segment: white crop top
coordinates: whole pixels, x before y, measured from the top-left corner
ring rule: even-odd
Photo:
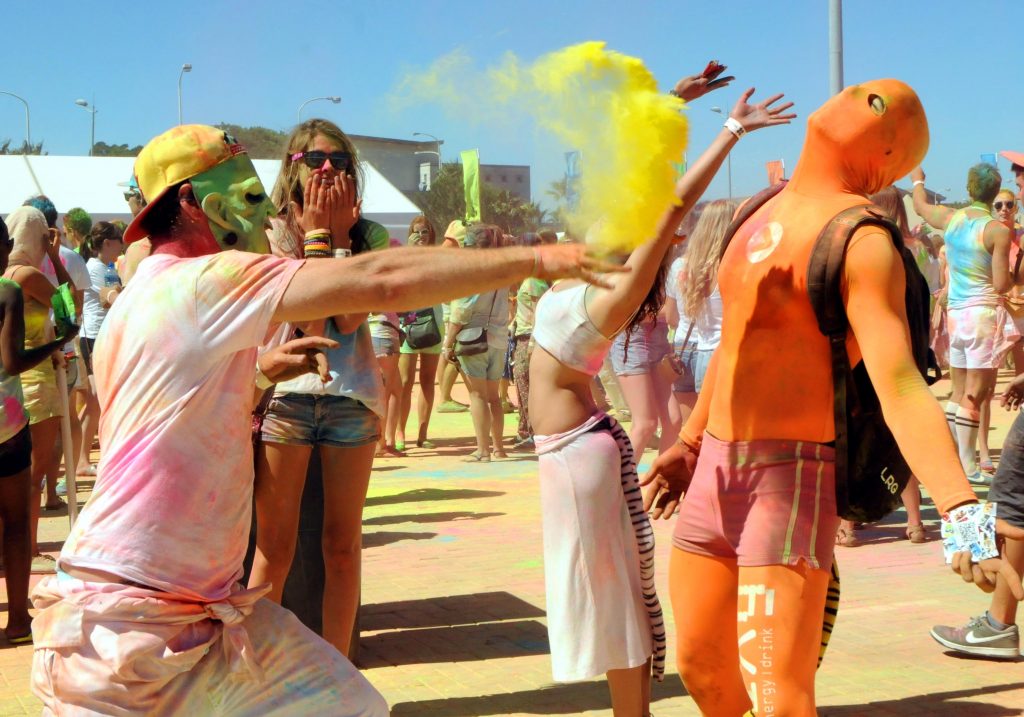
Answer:
[[[536,307],[533,340],[557,360],[568,367],[591,376],[597,375],[613,341],[600,333],[588,316],[585,303],[587,285],[583,284],[563,290],[551,289],[542,296]]]

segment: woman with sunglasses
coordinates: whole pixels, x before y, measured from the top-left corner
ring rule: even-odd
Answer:
[[[396,431],[393,437],[395,449],[400,452],[405,451],[406,427],[411,408],[413,388],[416,382],[418,364],[420,393],[417,403],[418,424],[416,446],[429,449],[436,447],[427,437],[435,394],[435,377],[441,352],[444,321],[442,305],[436,305],[405,314],[403,323],[407,335],[400,348],[399,371],[402,385]],[[423,214],[414,218],[410,224],[408,242],[409,246],[435,246],[436,236],[433,226]],[[410,327],[414,322],[431,324],[436,330],[437,342],[429,345],[410,345]]]
[[[1024,295],[1019,286],[1015,286],[1002,297],[1002,303],[997,312],[997,325],[1002,328],[995,339],[999,348],[998,354],[1004,358],[1008,352],[1012,357],[1015,375],[1020,375],[1024,369]],[[1011,241],[1009,263],[1011,271],[1015,265],[1021,250],[1020,243],[1022,229],[1016,221],[1017,207],[1016,197],[1010,189],[1001,189],[993,202],[993,212],[996,218],[1011,231]],[[995,474],[995,468],[988,443],[988,434],[991,417],[991,401],[985,401],[981,407],[979,423],[978,445],[980,470],[990,476]]]
[[[301,499],[312,449],[319,448],[324,492],[323,554],[324,558],[323,637],[347,656],[358,602],[360,582],[361,518],[383,412],[382,385],[365,314],[336,316],[318,325],[281,325],[276,342],[299,332],[325,336],[338,342],[338,348],[327,350],[331,381],[324,383],[314,373],[275,385],[265,413],[255,459],[256,551],[249,586],[272,583],[268,598],[280,602],[295,550]],[[340,128],[325,119],[311,119],[297,126],[290,135],[272,198],[280,212],[268,234],[273,253],[315,261],[323,257],[354,255],[389,246],[386,229],[361,217],[359,193],[362,181],[353,144]]]

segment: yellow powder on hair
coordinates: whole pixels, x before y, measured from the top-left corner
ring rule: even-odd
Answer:
[[[687,144],[687,121],[681,113],[682,101],[659,90],[654,78],[640,59],[608,50],[603,42],[587,42],[551,53],[526,66],[511,53],[499,65],[479,73],[466,53],[456,52],[441,58],[425,71],[407,76],[397,90],[399,103],[436,101],[461,117],[486,122],[509,110],[525,111],[534,122],[570,149],[581,151],[578,209],[568,218],[573,232],[607,251],[628,251],[654,236],[659,218],[670,204],[677,203],[673,190],[677,172],[672,164],[680,162]]]

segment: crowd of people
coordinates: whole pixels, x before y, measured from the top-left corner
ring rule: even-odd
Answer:
[[[362,514],[374,461],[436,448],[429,431],[433,411],[470,413],[475,445],[463,460],[483,464],[522,450],[538,454],[548,621],[554,679],[567,682],[606,674],[615,715],[648,716],[651,678],[664,675],[667,628],[654,584],[653,518],[676,519],[669,575],[679,672],[704,714],[814,714],[814,678],[835,546],[855,546],[855,523],[840,519],[835,490],[832,364],[807,296],[804,273],[817,234],[838,212],[870,202],[894,222],[932,297],[931,345],[953,378],[945,418],[910,356],[899,250],[878,226],[859,228],[849,243],[842,280],[854,362],[863,360],[912,476],[903,492],[909,541],[924,542],[919,481],[942,512],[1006,539],[1002,557],[978,543],[954,543],[953,569],[995,592],[988,612],[961,628],[935,627],[933,637],[950,648],[992,656],[1017,655],[1016,607],[1024,563],[1024,424],[1018,416],[996,470],[985,435],[997,370],[1010,355],[1017,376],[1001,400],[1015,409],[1024,398],[1024,306],[1017,196],[1024,192],[1024,155],[1008,153],[1019,191],[1006,190],[995,166],[980,164],[967,173],[971,204],[961,210],[928,203],[920,163],[927,149],[927,121],[913,89],[888,79],[846,89],[811,116],[803,155],[790,182],[748,216],[735,200],[699,201],[729,152],[744,135],[794,119],[781,94],[753,104],[751,89],[740,96],[720,133],[680,179],[656,233],[627,255],[598,260],[573,231],[506,234],[501,227],[453,219],[442,234],[422,215],[397,239],[361,213],[362,172],[352,140],[334,123],[316,118],[296,125],[286,142],[275,187],[263,188],[243,147],[220,129],[198,125],[177,126],[146,144],[125,195],[134,216],[130,225],[96,221],[78,207],[60,214],[46,196],[34,196],[0,222],[0,401],[0,509],[8,600],[7,640],[35,644],[33,689],[55,714],[67,705],[91,713],[202,713],[212,705],[229,714],[387,714],[387,704],[347,659],[359,601]],[[302,493],[314,448],[324,477],[322,640],[279,606],[296,547]],[[35,544],[39,512],[63,508],[63,470],[95,478],[95,488],[55,564]],[[671,92],[687,102],[730,84],[721,67],[679,80]],[[774,682],[744,670],[770,634]],[[970,484],[990,481],[999,521],[979,514]],[[926,223],[912,228],[895,182],[913,170],[913,207]],[[71,288],[77,319],[56,321],[50,307],[61,285]],[[239,584],[253,506],[257,549],[246,587]],[[29,616],[29,573],[56,571],[33,591],[34,623]],[[504,431],[510,385],[519,417],[513,436]],[[638,456],[649,447],[658,453],[649,474],[637,476]],[[62,450],[60,420],[71,418],[70,451]],[[460,379],[469,393],[468,407],[451,398]],[[406,433],[417,385],[415,440]]]

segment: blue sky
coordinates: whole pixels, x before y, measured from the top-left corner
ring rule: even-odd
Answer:
[[[443,138],[445,160],[455,160],[459,150],[479,147],[483,163],[532,164],[534,197],[563,172],[562,148],[525,126],[514,132],[446,114],[443,107],[427,104],[399,111],[387,100],[402,77],[461,47],[482,66],[495,63],[509,50],[526,60],[583,40],[604,40],[615,50],[643,58],[666,91],[680,75],[697,72],[714,57],[739,78],[733,86],[695,103],[689,110],[691,158],[707,144],[722,122],[709,107],[730,108],[743,86],[757,86],[759,94],[784,90],[802,115],[791,127],[761,131],[743,140],[732,155],[734,193],[747,195],[766,184],[764,162],[782,157],[790,171],[798,159],[806,115],[828,98],[827,0],[777,0],[773,2],[526,0],[510,3],[427,0],[304,2],[227,1],[154,3],[74,2],[58,0],[41,5],[19,2],[4,9],[6,28],[0,88],[26,97],[31,107],[33,137],[52,154],[87,154],[91,117],[73,101],[95,97],[97,141],[140,144],[177,122],[177,76],[184,61],[195,67],[184,79],[185,122],[227,122],[290,129],[300,103],[314,96],[341,95],[342,104],[314,103],[305,112],[329,117],[351,133],[408,138],[417,130]],[[1024,102],[1020,27],[1024,26],[1024,4],[1016,0],[907,0],[901,1],[847,0],[844,9],[845,83],[883,77],[902,78],[918,91],[929,115],[932,142],[924,164],[931,188],[962,198],[966,169],[984,152],[1024,148]],[[24,138],[23,105],[0,95],[0,138]],[[708,191],[709,198],[727,194],[724,169]]]

